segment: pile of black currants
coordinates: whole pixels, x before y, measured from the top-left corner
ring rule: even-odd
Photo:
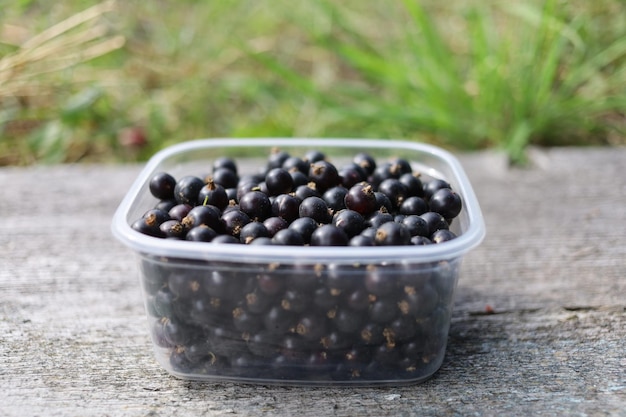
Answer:
[[[382,382],[417,381],[427,378],[439,368],[445,351],[453,293],[458,275],[457,260],[422,263],[418,260],[393,263],[380,262],[352,263],[295,260],[287,265],[270,261],[260,264],[193,260],[144,255],[142,261],[142,281],[152,336],[159,360],[172,374],[191,379],[230,379],[269,382],[376,384]],[[261,175],[239,175],[233,159],[218,158],[207,178],[188,176],[176,180],[165,172],[154,175],[149,190],[160,202],[131,226],[138,231],[158,238],[254,245],[364,246],[437,244],[455,238],[448,225],[461,211],[461,200],[446,181],[438,179],[423,180],[405,160],[397,158],[379,165],[366,153],[357,154],[351,163],[337,170],[320,152],[310,152],[300,159],[280,150],[272,153]]]
[[[310,151],[302,158],[277,150],[268,157],[267,165],[259,175],[239,175],[235,161],[229,158],[219,158],[214,162],[212,172],[204,178],[190,175],[177,179],[165,172],[155,173],[149,184],[151,194],[161,201],[132,224],[132,229],[148,235],[161,238],[218,243],[309,246],[362,246],[421,245],[444,242],[457,237],[448,227],[462,209],[462,199],[446,181],[441,179],[422,180],[419,172],[414,172],[408,161],[398,158],[379,164],[369,155],[363,152],[355,155],[352,162],[339,169],[325,158],[319,151]]]

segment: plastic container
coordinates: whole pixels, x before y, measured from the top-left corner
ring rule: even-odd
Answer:
[[[335,139],[290,139],[211,139],[186,142],[167,148],[152,157],[131,187],[116,212],[112,224],[113,234],[138,255],[141,282],[151,335],[157,360],[171,374],[182,379],[292,385],[397,385],[423,382],[440,368],[444,357],[454,296],[462,257],[482,241],[485,229],[480,209],[471,185],[457,159],[447,152],[429,145],[385,140]],[[463,209],[450,227],[459,237],[440,244],[417,246],[337,247],[229,245],[155,238],[134,231],[129,225],[158,202],[148,190],[149,179],[157,172],[165,171],[177,178],[187,175],[206,175],[216,157],[229,156],[237,161],[240,174],[257,173],[275,147],[297,156],[314,149],[324,152],[329,160],[339,166],[359,152],[367,152],[379,162],[395,156],[403,157],[426,178],[444,178],[462,197]]]

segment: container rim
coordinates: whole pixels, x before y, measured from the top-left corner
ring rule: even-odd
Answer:
[[[170,146],[154,154],[145,165],[131,186],[115,212],[111,225],[112,233],[120,242],[142,255],[146,255],[194,260],[245,263],[264,263],[273,262],[293,264],[316,263],[351,263],[367,261],[372,263],[401,262],[421,263],[455,259],[479,245],[485,237],[485,225],[477,199],[470,183],[458,159],[449,152],[432,145],[408,141],[347,138],[207,138],[187,141]],[[457,191],[462,195],[469,222],[467,229],[455,239],[440,244],[421,246],[328,247],[265,246],[216,244],[162,239],[144,235],[132,229],[127,219],[134,202],[144,186],[162,162],[179,153],[222,147],[262,147],[270,146],[355,148],[413,150],[438,158],[447,164],[459,185]]]

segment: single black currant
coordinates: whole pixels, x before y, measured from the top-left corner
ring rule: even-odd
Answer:
[[[263,221],[272,215],[272,205],[268,195],[260,191],[253,190],[246,193],[240,197],[239,202],[240,210],[248,215],[252,220]]]
[[[441,214],[444,218],[449,219],[455,218],[460,212],[462,208],[462,202],[460,196],[452,190],[448,188],[443,188],[438,190],[430,196],[429,204],[430,210]]]
[[[409,244],[411,236],[407,227],[402,224],[391,221],[383,224],[377,229],[375,237],[376,244],[382,246],[405,245]]]
[[[174,188],[174,197],[179,204],[184,204],[195,205],[197,201],[199,192],[204,186],[204,182],[201,178],[194,176],[184,176],[178,180]]]
[[[310,243],[311,246],[347,246],[349,238],[344,231],[333,225],[329,224],[326,224],[321,226],[314,231],[311,236]]]
[[[316,222],[325,224],[330,222],[332,218],[329,208],[327,204],[322,198],[314,196],[303,199],[299,207],[299,217],[309,217],[315,220]]]
[[[356,211],[364,216],[371,214],[378,209],[378,206],[373,187],[368,182],[362,182],[351,187],[345,197],[345,204],[346,208]]]
[[[273,168],[266,174],[265,179],[265,184],[267,188],[268,194],[271,196],[276,196],[282,194],[286,194],[292,191],[293,185],[293,178],[286,169],[280,168]]]
[[[174,189],[176,185],[176,181],[174,177],[167,173],[163,172],[160,172],[153,175],[149,183],[149,189],[152,195],[157,198],[161,200],[170,200],[174,199]]]

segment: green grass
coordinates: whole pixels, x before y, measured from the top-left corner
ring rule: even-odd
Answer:
[[[5,3],[0,16],[0,153],[0,164],[143,160],[167,144],[198,137],[287,136],[374,137],[425,141],[458,151],[500,147],[516,162],[523,162],[528,145],[552,146],[563,145],[625,144],[626,32],[620,0],[451,1],[447,2],[406,0],[395,2],[321,0],[314,2],[232,0],[219,2],[119,2],[40,44],[38,54],[26,54],[15,39],[29,39],[95,3],[77,0],[56,3],[31,0]],[[84,51],[71,58],[47,53],[60,45],[70,45],[62,51]],[[2,65],[19,57],[24,58],[11,74]],[[123,46],[114,42],[123,37]]]

